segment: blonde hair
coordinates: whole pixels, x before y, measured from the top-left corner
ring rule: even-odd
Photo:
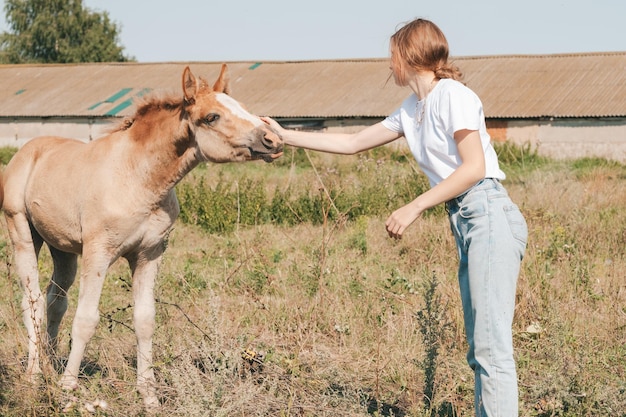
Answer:
[[[398,77],[401,81],[406,82],[408,68],[418,71],[431,70],[438,79],[449,78],[461,81],[463,76],[458,67],[448,61],[449,49],[446,38],[442,31],[433,22],[423,19],[416,19],[402,26],[390,39],[392,65],[397,72]]]

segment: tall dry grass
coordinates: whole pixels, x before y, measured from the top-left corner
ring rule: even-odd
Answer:
[[[456,274],[457,262],[454,244],[443,209],[435,210],[413,224],[401,241],[389,240],[384,230],[385,215],[362,215],[351,218],[328,201],[322,208],[327,215],[321,223],[235,225],[231,233],[209,234],[198,227],[178,222],[171,234],[156,293],[158,310],[155,340],[155,366],[162,403],[161,416],[473,416],[473,376],[465,362],[466,347]],[[517,156],[516,150],[504,149],[514,155],[503,155],[509,178],[505,185],[528,219],[530,239],[519,282],[514,332],[520,387],[520,416],[626,416],[626,169],[620,165],[592,159],[564,162]],[[26,343],[20,309],[20,289],[12,268],[7,234],[3,227],[0,233],[0,291],[4,296],[0,308],[0,416],[89,415],[83,404],[105,399],[108,408],[97,408],[94,415],[144,416],[135,388],[135,344],[128,268],[120,262],[111,268],[101,303],[101,323],[87,350],[81,388],[70,394],[57,389],[55,373],[45,375],[46,382],[34,388],[23,377]],[[281,164],[211,166],[186,179],[192,185],[203,178],[209,188],[220,178],[236,186],[250,178],[263,179],[268,194],[286,187],[334,196],[374,182],[383,173],[416,169],[409,161],[398,163],[397,155],[383,150],[363,157],[339,157],[309,153],[307,158],[288,153]],[[61,331],[61,356],[68,354],[70,326],[76,304],[71,305]],[[51,273],[46,253],[40,264],[45,277]],[[73,401],[76,405],[64,413],[64,406]]]

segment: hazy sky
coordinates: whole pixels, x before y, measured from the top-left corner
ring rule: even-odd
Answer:
[[[94,11],[107,11],[112,20],[121,27],[120,40],[127,54],[142,62],[188,61],[226,61],[303,60],[388,57],[388,38],[401,23],[419,17],[430,19],[440,26],[448,38],[452,55],[459,56],[517,54],[535,54],[626,50],[626,0],[456,0],[318,0],[312,1],[276,0],[83,0],[84,6]],[[0,31],[7,31],[3,7],[0,22]]]

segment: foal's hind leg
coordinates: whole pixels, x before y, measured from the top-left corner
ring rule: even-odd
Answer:
[[[67,310],[68,304],[67,293],[69,289],[74,282],[77,270],[77,255],[60,251],[52,247],[49,247],[54,266],[52,278],[47,290],[47,323],[48,345],[49,351],[56,358],[56,351],[58,343],[58,333],[60,324]]]
[[[11,213],[5,212],[9,234],[13,245],[15,270],[20,279],[23,292],[22,301],[22,311],[23,319],[28,335],[28,362],[26,375],[34,381],[35,376],[42,373],[40,363],[40,354],[42,346],[41,330],[44,316],[44,300],[39,285],[38,262],[38,255],[43,243],[41,238],[31,227],[24,213]]]

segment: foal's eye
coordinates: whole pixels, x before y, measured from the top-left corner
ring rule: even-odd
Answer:
[[[210,113],[203,119],[203,123],[210,125],[214,124],[220,117],[219,114],[214,113]]]

